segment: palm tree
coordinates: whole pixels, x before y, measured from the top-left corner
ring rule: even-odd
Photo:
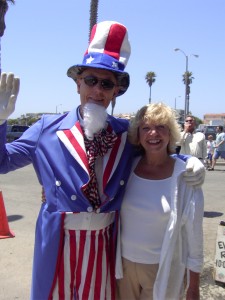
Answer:
[[[149,86],[150,90],[149,103],[150,105],[151,101],[151,89],[152,85],[155,81],[156,76],[155,72],[148,72],[145,77],[146,81]]]
[[[91,31],[93,27],[97,22],[98,16],[98,5],[99,1],[97,0],[91,0],[90,5],[90,15],[89,32],[89,40],[90,38]]]
[[[99,1],[97,0],[91,0],[90,5],[90,15],[89,32],[89,39],[90,41],[90,37],[91,31],[93,27],[97,22],[98,16],[98,7]],[[111,105],[111,115],[113,115],[114,110],[116,103],[116,98],[114,98],[113,100],[112,98]]]
[[[93,27],[97,22],[98,16],[98,7],[99,1],[97,0],[91,0],[90,5],[90,15],[89,32],[89,39],[90,41],[90,37],[91,31]],[[111,105],[111,115],[113,115],[114,110],[116,103],[116,98],[114,98],[113,100],[112,98]]]
[[[1,38],[4,34],[5,28],[6,28],[5,21],[5,16],[8,9],[8,2],[9,2],[13,4],[16,2],[13,0],[0,0],[0,75],[1,73]]]
[[[181,80],[185,83],[183,84],[186,84],[186,75],[187,77],[187,86],[191,87],[190,86],[191,83],[192,85],[193,78],[194,80],[193,73],[188,71],[186,72],[182,75],[183,79]]]
[[[186,113],[189,114],[189,107],[190,91],[190,84],[192,84],[193,78],[194,80],[193,73],[188,71],[186,72],[182,75],[183,79],[182,80],[184,83],[186,87],[186,89],[185,90],[187,103],[186,104],[187,108],[186,106]]]

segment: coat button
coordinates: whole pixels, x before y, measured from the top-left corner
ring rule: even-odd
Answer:
[[[71,201],[72,199],[73,201],[77,199],[76,195],[72,195],[71,197]]]
[[[124,180],[121,180],[120,183],[121,186],[124,185],[125,181],[124,183]]]
[[[55,182],[56,186],[61,186],[61,181],[58,180]]]
[[[87,208],[88,213],[89,212],[93,212],[93,208],[91,206]]]

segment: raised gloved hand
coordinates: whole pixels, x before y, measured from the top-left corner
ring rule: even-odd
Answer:
[[[1,74],[0,85],[0,125],[3,124],[14,111],[15,107],[16,100],[19,92],[20,81],[19,78],[14,77],[14,73],[9,73],[8,76],[5,72]]]
[[[194,157],[189,157],[186,164],[186,171],[184,174],[184,178],[188,185],[190,185],[194,187],[201,187],[204,182],[205,176],[205,168],[201,161],[198,158]]]

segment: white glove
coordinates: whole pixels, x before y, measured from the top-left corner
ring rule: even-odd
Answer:
[[[15,107],[16,100],[19,92],[20,80],[19,78],[14,77],[14,73],[10,73],[9,72],[8,77],[6,73],[2,73],[1,75],[0,84],[0,125],[3,124],[14,111]]]
[[[187,184],[192,186],[195,187],[201,187],[204,182],[205,176],[205,168],[201,161],[198,158],[194,157],[189,157],[186,163],[186,171],[184,174],[184,178]]]

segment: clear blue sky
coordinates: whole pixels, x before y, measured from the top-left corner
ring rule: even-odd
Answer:
[[[178,109],[184,109],[184,85],[182,81],[182,75],[185,71],[185,55],[180,52],[175,52],[173,48],[181,48],[189,58],[189,69],[195,78],[191,86],[190,103],[190,111],[196,116],[202,119],[205,113],[225,113],[224,101],[225,87],[225,37],[224,33],[225,23],[225,0],[191,0],[187,1],[177,0],[142,0],[138,1],[118,0],[99,0],[99,8],[98,21],[113,20],[123,23],[128,29],[132,50],[131,56],[126,69],[130,73],[131,79],[131,84],[126,94],[117,98],[115,113],[134,113],[142,106],[148,103],[149,95],[149,88],[145,80],[146,72],[153,71],[157,74],[156,81],[152,87],[152,102],[162,101],[174,108],[176,98],[176,105]],[[81,63],[88,43],[89,19],[89,0],[67,0],[63,1],[55,0],[41,0],[37,1],[23,0],[16,0],[16,5],[10,5],[6,17],[6,29],[5,34],[1,39],[2,54],[1,52],[2,71],[14,73],[21,78],[21,87],[15,111],[11,118],[16,118],[25,113],[38,112],[55,112],[57,107],[58,112],[70,110],[79,104],[79,99],[74,82],[66,74],[68,67],[74,64]],[[195,58],[192,54],[198,54],[200,58]]]

